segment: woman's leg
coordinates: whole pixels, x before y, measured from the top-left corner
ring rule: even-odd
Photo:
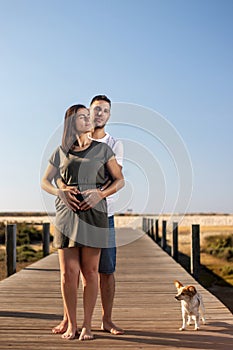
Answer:
[[[58,252],[60,265],[61,277],[61,288],[63,299],[64,304],[64,308],[66,311],[68,322],[67,330],[62,336],[62,338],[67,339],[72,339],[75,337],[77,330],[76,312],[77,300],[77,289],[80,272],[80,263],[79,248],[73,247],[75,248],[69,248],[59,249]]]
[[[67,331],[68,321],[66,311],[65,305],[63,308],[63,318],[61,322],[56,326],[52,328],[52,333],[57,334],[61,334],[65,333],[66,329]]]
[[[83,326],[81,334],[79,338],[81,340],[90,340],[94,338],[91,332],[91,325],[92,317],[98,293],[98,272],[100,253],[100,248],[82,247],[81,256],[81,268],[83,276],[83,284],[84,290],[83,295],[84,317]]]
[[[68,319],[67,312],[63,301],[63,318],[61,322],[56,326],[52,328],[52,333],[57,334],[62,334],[66,332],[68,325]],[[77,290],[78,290],[79,284],[79,280],[78,278],[77,286]]]

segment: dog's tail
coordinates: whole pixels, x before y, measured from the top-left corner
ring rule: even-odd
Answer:
[[[198,292],[198,298],[200,306],[200,313],[203,324],[207,323],[206,322],[205,315],[205,309],[202,297]]]

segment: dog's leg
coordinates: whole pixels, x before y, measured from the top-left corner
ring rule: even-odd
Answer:
[[[183,320],[182,327],[178,329],[181,331],[184,331],[186,329],[187,315],[185,311],[182,311],[182,322]]]
[[[189,316],[188,314],[188,318],[187,325],[190,326],[192,322],[192,316]]]
[[[206,324],[205,314],[205,310],[203,302],[201,296],[200,299],[200,312],[203,325],[204,324]]]
[[[196,315],[194,320],[195,324],[195,329],[196,331],[200,329],[199,322],[199,315],[200,314]]]

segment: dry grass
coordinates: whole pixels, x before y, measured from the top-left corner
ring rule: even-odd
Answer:
[[[199,278],[199,282],[225,304],[233,314],[233,300],[232,296],[233,290],[233,274],[227,274],[228,272],[233,270],[233,262],[218,258],[212,255],[202,252],[205,244],[205,237],[221,235],[228,236],[233,234],[233,226],[203,226],[199,229],[201,230],[200,237],[201,252],[200,256],[201,262],[201,268]],[[186,269],[190,272],[191,234],[191,227],[179,227],[178,244],[179,255],[178,262]],[[168,246],[171,246],[171,231],[168,230],[167,235],[167,242]]]
[[[6,278],[7,277],[7,273],[5,257],[5,247],[6,246],[0,245],[0,280],[2,280]],[[30,262],[17,262],[16,267],[16,272],[17,272],[24,268],[30,264],[32,263]]]
[[[6,278],[7,277],[7,273],[5,255],[5,246],[0,244],[0,281]],[[22,269],[31,264],[32,264],[32,261],[27,261],[29,262],[17,262],[16,265],[16,272],[18,272]],[[32,244],[30,245],[34,250],[39,251],[42,249],[42,244]],[[50,252],[54,252],[55,249],[52,247],[52,243],[50,246]]]
[[[201,264],[228,283],[233,286],[233,274],[229,275],[224,274],[227,265],[233,269],[233,262],[227,261],[223,259],[218,258],[212,255],[201,252]],[[225,236],[233,234],[233,226],[204,226],[199,229],[201,230],[200,235],[200,239],[201,251],[205,244],[205,238],[209,236],[219,235],[223,235]],[[178,248],[179,252],[189,257],[190,257],[191,245],[190,247],[191,237],[191,231],[189,227],[179,227]],[[171,245],[171,231],[167,231],[167,237],[168,245]]]

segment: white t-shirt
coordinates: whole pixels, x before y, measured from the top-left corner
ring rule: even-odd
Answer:
[[[121,140],[116,139],[106,132],[106,135],[102,138],[98,139],[94,139],[97,141],[106,143],[112,149],[115,154],[115,156],[117,163],[121,166],[123,166],[123,144]],[[115,194],[112,195],[107,197],[106,200],[107,200],[108,216],[110,216],[114,215],[114,203],[116,199],[116,198]]]

